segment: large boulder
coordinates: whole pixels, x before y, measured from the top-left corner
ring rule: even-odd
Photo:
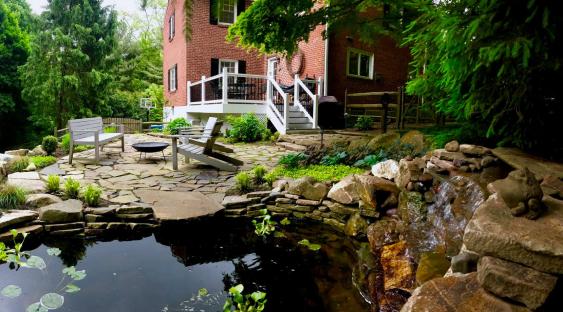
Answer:
[[[61,202],[46,206],[39,209],[39,219],[44,222],[48,224],[69,223],[74,222],[78,222],[83,221],[82,201],[71,199]]]
[[[421,158],[414,158],[413,160],[401,159],[399,162],[399,171],[397,175],[395,181],[396,185],[400,188],[406,188],[409,182],[413,181],[418,181],[421,174],[422,176],[423,171],[426,166],[426,162]]]
[[[367,236],[372,252],[378,250],[384,246],[396,243],[400,240],[400,233],[397,220],[390,218],[384,218],[373,223],[368,226],[367,231]]]
[[[492,295],[479,286],[475,272],[465,275],[440,278],[433,279],[415,290],[405,305],[402,307],[401,312],[452,312],[450,311],[463,312],[495,311],[514,312],[527,312],[531,310],[505,301]]]
[[[333,186],[328,193],[328,197],[334,201],[345,205],[349,205],[358,204],[360,199],[359,195],[357,191],[357,182],[354,175],[351,175],[344,178]]]
[[[49,205],[57,203],[62,202],[62,199],[57,196],[49,194],[31,194],[27,196],[25,205],[29,208],[40,208]]]
[[[496,257],[528,266],[542,272],[558,274],[563,274],[563,202],[548,196],[543,199],[548,208],[548,213],[536,220],[532,220],[512,216],[506,204],[494,193],[484,203],[479,206],[465,229],[464,242],[468,249],[480,254]]]
[[[460,151],[464,154],[473,156],[482,157],[486,155],[491,153],[491,150],[485,147],[469,144],[461,144],[459,147]]]
[[[492,257],[481,257],[478,264],[477,275],[480,285],[486,290],[500,297],[510,299],[521,303],[534,310],[542,306],[556,285],[557,277],[549,274],[543,273],[527,267],[511,262]]]
[[[7,155],[14,156],[21,156],[19,157],[28,156],[26,155],[30,152],[29,151],[28,149],[19,149],[17,150],[13,150],[5,151],[6,156]]]
[[[328,192],[328,187],[323,183],[317,183],[313,178],[309,177],[304,177],[299,179],[289,182],[288,189],[289,194],[297,195],[309,200],[319,201],[323,200],[326,196]]]
[[[437,278],[443,277],[450,267],[450,261],[446,257],[446,255],[442,252],[426,252],[421,254],[416,273],[416,280],[418,285],[421,285],[430,280]]]
[[[407,244],[404,240],[391,245],[384,246],[381,250],[380,260],[384,274],[384,289],[387,290],[396,288],[408,290],[414,288],[414,275],[413,264],[411,261],[407,248]]]
[[[401,137],[400,142],[403,144],[407,144],[411,146],[412,146],[414,154],[418,154],[423,153],[425,149],[424,134],[421,132],[417,130],[413,130],[406,133]]]
[[[398,189],[394,183],[388,180],[373,176],[367,175],[351,175],[346,177],[332,187],[327,196],[334,201],[346,205],[353,205],[358,204],[361,202],[369,208],[376,209],[378,204],[377,201],[377,197],[378,193],[386,193],[385,198],[391,194],[396,195],[398,194]]]
[[[459,151],[459,147],[460,145],[458,141],[454,140],[449,142],[445,145],[444,149],[449,152],[457,152]]]
[[[28,156],[46,156],[47,154],[47,152],[43,149],[42,145],[37,145],[35,148],[28,153]]]
[[[374,176],[394,181],[396,178],[399,172],[399,163],[395,160],[390,159],[376,164],[373,166],[371,171]]]
[[[40,178],[39,173],[35,172],[19,172],[13,173],[8,175],[7,183],[16,186],[18,186],[24,189],[29,193],[42,193],[45,189],[45,184]]]
[[[0,231],[9,229],[17,227],[21,225],[32,221],[36,219],[38,215],[35,211],[21,210],[17,210],[1,214],[0,212]]]
[[[377,151],[381,149],[385,149],[391,146],[400,140],[400,134],[396,132],[389,132],[375,136],[373,139],[371,139],[367,145],[367,148],[372,151]]]

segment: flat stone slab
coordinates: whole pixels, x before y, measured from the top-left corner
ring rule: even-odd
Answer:
[[[464,242],[468,249],[483,255],[487,255],[522,264],[533,268],[541,272],[563,274],[563,207],[562,202],[548,197],[543,201],[549,206],[548,211],[537,220],[530,220],[526,218],[512,216],[509,209],[503,201],[499,199],[497,194],[492,194],[488,200],[476,209],[473,217],[465,229]]]
[[[44,229],[42,225],[32,225],[23,227],[19,228],[16,228],[16,231],[21,234],[21,233],[34,234],[38,234],[44,231]],[[13,238],[13,234],[9,231],[1,234],[0,235],[0,242],[11,242]]]
[[[173,192],[165,191],[143,190],[133,191],[143,202],[152,205],[155,218],[160,221],[184,221],[196,218],[213,215],[225,208],[214,200],[198,192]]]
[[[78,222],[83,220],[82,203],[81,201],[72,199],[61,202],[53,204],[43,207],[39,209],[39,216],[40,220],[48,224],[58,224],[63,223]]]
[[[45,184],[40,178],[39,173],[35,172],[19,172],[8,175],[7,183],[12,185],[21,187],[31,193],[35,193],[42,192],[45,188]]]
[[[504,162],[517,169],[522,169],[527,166],[535,175],[539,179],[549,175],[555,176],[559,178],[563,178],[563,164],[550,161],[544,159],[533,155],[528,154],[516,148],[506,148],[500,147],[492,150],[493,154]]]
[[[32,221],[36,219],[38,215],[36,211],[22,210],[17,210],[9,212],[0,215],[0,230],[8,229],[14,227],[18,225]]]
[[[40,172],[41,174],[46,175],[64,175],[66,172],[63,170],[59,168],[59,164],[55,163],[42,169]]]
[[[527,308],[515,305],[507,302],[490,294],[480,287],[476,277],[476,273],[472,273],[464,275],[439,278],[433,279],[415,290],[407,302],[400,311],[403,312],[470,312],[493,311],[516,312],[532,311]]]

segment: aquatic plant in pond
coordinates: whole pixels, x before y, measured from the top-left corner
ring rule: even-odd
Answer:
[[[264,310],[267,301],[266,297],[266,293],[258,291],[245,295],[243,294],[244,288],[243,284],[239,284],[229,289],[229,297],[225,303],[223,307],[223,312],[260,312]]]
[[[77,271],[75,266],[67,267],[62,270],[63,276],[59,283],[56,287],[63,286],[53,292],[47,293],[41,296],[40,300],[28,306],[25,311],[28,312],[43,312],[57,309],[63,306],[64,302],[64,296],[59,293],[75,293],[81,290],[79,287],[73,284],[73,282],[83,280],[86,276],[86,270]],[[28,233],[21,233],[23,238],[21,242],[17,241],[19,234],[16,230],[11,230],[12,237],[14,248],[7,248],[5,244],[0,242],[0,261],[9,263],[10,267],[16,269],[20,267],[25,267],[44,271],[47,267],[46,262],[41,257],[35,256],[23,251],[22,248]],[[0,295],[11,299],[19,297],[22,293],[21,287],[14,285],[7,285],[2,288]],[[61,250],[57,248],[49,248],[46,253],[50,256],[57,256],[61,254]],[[69,277],[70,281],[66,282]]]
[[[297,243],[300,245],[302,245],[308,248],[309,250],[316,251],[320,250],[321,246],[320,244],[311,243],[308,239],[303,239]]]
[[[266,214],[262,216],[260,216],[256,219],[252,220],[252,224],[254,225],[255,229],[255,233],[260,236],[264,237],[268,236],[276,230],[276,224],[278,223],[272,220],[270,215],[267,214],[267,210],[266,210],[262,212]]]

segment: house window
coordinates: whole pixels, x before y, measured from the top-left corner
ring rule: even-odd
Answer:
[[[237,0],[219,0],[218,2],[217,0],[218,6],[218,20],[219,24],[223,24],[228,25],[232,24],[236,21],[237,11]]]
[[[177,87],[177,65],[174,65],[173,67],[169,69],[168,74],[168,89],[171,93],[172,92],[176,91]]]
[[[219,63],[219,72],[222,73],[224,68],[226,68],[228,73],[238,73],[238,61],[232,60],[220,60]]]
[[[347,75],[353,77],[363,78],[368,79],[373,79],[373,71],[374,55],[375,54],[355,49],[349,49],[347,55]]]
[[[169,40],[171,40],[174,38],[175,34],[175,11],[169,18]]]

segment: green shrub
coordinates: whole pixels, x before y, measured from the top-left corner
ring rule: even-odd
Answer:
[[[285,155],[284,155],[279,159],[278,164],[290,169],[299,167],[300,166],[306,161],[308,157],[306,154],[302,153],[290,153]]]
[[[92,184],[89,184],[86,188],[83,193],[83,198],[86,204],[91,207],[95,207],[99,205],[101,194],[102,196],[102,190],[98,187]]]
[[[16,172],[20,172],[26,169],[29,165],[29,158],[25,156],[21,157],[16,157],[13,159],[9,161],[8,167],[8,171],[12,173]]]
[[[26,200],[26,194],[25,190],[19,187],[7,184],[3,184],[5,185],[0,185],[0,209],[15,209],[19,206],[24,204]]]
[[[270,141],[275,142],[277,142],[280,136],[280,133],[277,131],[270,136]]]
[[[340,152],[330,155],[326,155],[321,159],[320,164],[328,166],[336,165],[344,163],[347,157],[347,153],[345,152]]]
[[[273,183],[276,181],[278,177],[272,172],[268,172],[264,177],[264,180],[268,185],[270,188],[273,187]]]
[[[380,150],[377,154],[372,154],[367,156],[362,159],[357,161],[354,165],[356,167],[370,167],[382,161],[387,160],[387,154],[384,150]]]
[[[318,181],[337,181],[351,174],[359,174],[364,172],[363,169],[342,165],[331,166],[317,165],[310,165],[312,166],[297,168],[287,168],[282,166],[278,166],[271,171],[268,178],[274,181],[284,177],[296,179],[307,176],[311,177]]]
[[[252,183],[250,174],[247,172],[241,172],[235,176],[236,187],[243,193],[248,192],[252,190]]]
[[[261,184],[265,182],[264,178],[267,173],[267,169],[263,166],[262,165],[258,165],[253,168],[253,172],[256,184],[260,185]]]
[[[175,135],[179,134],[180,129],[189,127],[192,125],[184,118],[180,117],[173,120],[167,125],[165,131],[171,133],[169,134]]]
[[[80,183],[72,178],[68,177],[65,182],[64,185],[64,192],[67,197],[71,199],[77,199],[79,196],[80,187]]]
[[[68,133],[64,135],[63,135],[61,139],[61,147],[64,153],[67,154],[70,152],[70,134]],[[85,151],[93,148],[93,146],[81,145],[79,145],[74,147],[74,152],[77,153]]]
[[[266,128],[266,124],[258,119],[255,114],[244,114],[238,117],[230,116],[227,117],[227,120],[231,127],[227,134],[229,139],[235,142],[254,142],[264,138],[267,139],[271,136],[271,132]]]
[[[118,129],[117,126],[109,126],[104,128],[104,133],[117,133]]]
[[[40,169],[48,166],[53,164],[57,162],[57,158],[53,156],[32,156],[31,158],[30,156],[30,161],[35,164],[36,167]]]
[[[45,136],[42,140],[42,144],[41,144],[43,149],[48,155],[52,155],[56,150],[58,145],[58,141],[56,137],[54,136]]]
[[[371,129],[374,122],[373,118],[368,116],[361,116],[357,118],[355,125],[355,127],[362,131],[369,130]]]
[[[49,175],[45,184],[46,184],[46,188],[47,192],[51,193],[55,193],[59,191],[60,189],[60,177],[57,175]]]

